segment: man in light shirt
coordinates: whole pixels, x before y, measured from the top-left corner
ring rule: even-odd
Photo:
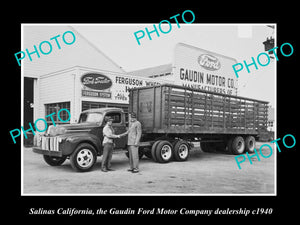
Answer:
[[[115,135],[114,128],[113,130],[112,123],[113,119],[110,117],[105,117],[105,120],[106,124],[103,129],[103,134],[104,138],[103,141],[103,153],[101,165],[101,170],[104,172],[113,171],[113,169],[111,169],[111,162],[114,146],[114,139],[119,138],[123,135]]]

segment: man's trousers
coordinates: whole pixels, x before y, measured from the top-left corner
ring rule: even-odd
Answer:
[[[129,145],[128,147],[129,155],[129,159],[130,167],[131,171],[133,169],[137,169],[138,171],[139,167],[139,161],[138,146]]]
[[[111,161],[113,152],[113,143],[105,143],[103,149],[103,153],[101,165],[101,169],[109,169],[111,165]]]

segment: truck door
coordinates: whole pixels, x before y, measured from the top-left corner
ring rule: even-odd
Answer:
[[[120,112],[110,112],[105,115],[113,118],[113,124],[112,124],[114,131],[115,129],[115,134],[121,134],[126,132],[125,118],[123,118],[124,116],[124,114]],[[114,142],[116,146],[115,145],[115,149],[123,149],[126,147],[127,143],[127,135],[120,138],[115,139]]]

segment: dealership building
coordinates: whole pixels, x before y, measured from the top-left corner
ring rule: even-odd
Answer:
[[[86,109],[104,107],[117,107],[122,108],[128,113],[128,89],[133,88],[168,83],[187,86],[192,88],[232,95],[238,95],[238,84],[231,66],[236,63],[235,59],[185,44],[179,43],[174,47],[173,62],[167,64],[135,71],[125,71],[110,58],[71,26],[53,25],[22,25],[22,51],[28,50],[30,56],[23,59],[21,68],[24,79],[24,88],[23,123],[25,128],[39,118],[43,118],[47,115],[65,108],[69,110],[71,114],[70,123],[77,122],[81,112]],[[64,120],[68,118],[67,111],[62,111],[60,117]],[[74,34],[76,38],[73,44],[68,38],[73,37],[69,34]],[[52,117],[57,124],[61,123],[56,115]],[[65,35],[66,43],[62,38],[66,31],[72,31]],[[47,122],[51,123],[51,118],[47,117]],[[55,37],[50,42],[49,37]],[[47,41],[52,43],[51,47]],[[35,50],[40,51],[38,54]]]

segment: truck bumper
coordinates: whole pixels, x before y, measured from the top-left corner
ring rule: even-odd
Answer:
[[[62,153],[61,151],[57,151],[45,150],[37,147],[33,147],[33,152],[40,154],[51,156],[56,157],[62,157]]]

